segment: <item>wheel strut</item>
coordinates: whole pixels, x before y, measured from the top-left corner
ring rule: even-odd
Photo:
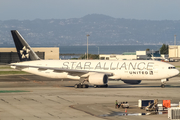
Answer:
[[[162,82],[161,87],[162,88],[166,87],[165,86],[165,83],[170,80],[168,79],[161,79],[161,84]]]

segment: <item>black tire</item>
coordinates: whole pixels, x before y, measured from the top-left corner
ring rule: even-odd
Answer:
[[[161,84],[161,88],[164,88],[166,86],[163,84]]]
[[[75,84],[74,87],[77,88],[78,88],[78,84]]]
[[[75,84],[74,87],[77,88],[88,88],[90,86],[87,84]]]
[[[90,85],[86,84],[86,88],[90,87],[88,86]]]
[[[87,88],[87,86],[88,85],[84,84],[80,87],[85,88]]]
[[[80,84],[78,84],[78,88],[82,88],[82,85]]]

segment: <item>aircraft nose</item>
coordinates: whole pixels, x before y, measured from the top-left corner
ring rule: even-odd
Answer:
[[[179,75],[179,70],[175,69],[177,70],[173,73],[176,75],[174,76]]]
[[[172,70],[168,71],[168,75],[169,77],[173,77],[179,75],[179,70],[175,69],[174,70],[170,69]]]

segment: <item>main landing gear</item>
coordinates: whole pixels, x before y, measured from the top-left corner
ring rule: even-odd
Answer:
[[[78,83],[80,84],[75,84],[74,87],[77,88],[88,88],[90,86],[88,84]]]
[[[74,87],[77,88],[88,88],[90,86],[88,84],[78,83],[80,84],[75,84]],[[107,88],[108,86],[108,84],[104,85],[94,85],[94,88]]]
[[[161,79],[161,88],[164,88],[167,80],[168,82],[169,80],[169,79]]]
[[[90,86],[88,84],[84,84],[86,83],[84,82],[89,80],[82,78],[80,78],[80,83],[79,84],[75,84],[74,87],[77,88],[88,88]]]

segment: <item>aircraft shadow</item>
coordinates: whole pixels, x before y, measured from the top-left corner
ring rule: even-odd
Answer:
[[[105,89],[116,88],[161,88],[160,84],[159,86],[155,85],[110,85]],[[180,86],[176,86],[166,85],[165,88],[180,88]],[[70,85],[69,85],[67,86],[63,86],[66,87],[75,87]],[[95,88],[93,86],[89,86],[89,88]],[[98,87],[101,88],[106,88],[104,87]],[[164,89],[163,87],[162,89]],[[98,88],[97,87],[97,89],[98,89]]]

